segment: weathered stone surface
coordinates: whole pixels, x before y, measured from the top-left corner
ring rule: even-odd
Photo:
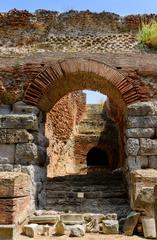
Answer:
[[[130,137],[133,138],[147,138],[155,136],[155,128],[130,128],[126,130],[126,135],[129,139]]]
[[[60,220],[62,221],[66,224],[72,225],[77,224],[83,224],[84,222],[83,214],[61,214],[60,216]]]
[[[72,237],[81,237],[85,235],[85,226],[83,225],[78,225],[80,224],[76,225],[75,225],[71,227],[69,236]]]
[[[27,104],[21,101],[14,103],[13,106],[13,113],[19,113],[17,114],[22,113],[22,114],[27,113],[25,114],[29,113],[32,113],[36,115],[39,113],[39,109],[36,107],[31,105],[27,105]]]
[[[137,170],[130,173],[130,177],[131,177],[130,181],[131,181],[130,191],[131,203],[130,201],[131,207],[132,209],[139,212],[142,212],[146,215],[144,216],[153,217],[154,215],[154,201],[152,189],[156,185],[157,181],[157,170],[153,169],[144,169],[140,170]]]
[[[123,229],[123,233],[124,231],[125,235],[129,236],[133,235],[133,232],[138,222],[138,221],[140,214],[141,213],[131,212],[127,217],[124,224]]]
[[[45,224],[52,224],[56,223],[59,219],[59,215],[43,215],[39,216],[34,216],[30,217],[29,221],[30,223]]]
[[[149,156],[149,168],[157,169],[157,156]]]
[[[85,213],[84,216],[84,220],[87,222],[89,222],[96,218],[98,218],[99,223],[103,221],[101,220],[105,220],[105,216],[107,215],[101,214],[87,213]]]
[[[157,155],[157,139],[152,139],[154,140],[150,139],[146,139],[142,138],[140,140],[140,154],[143,155]]]
[[[117,220],[103,220],[102,223],[102,232],[105,234],[118,234],[119,232],[119,224]]]
[[[138,156],[137,155],[136,160],[137,165],[141,166],[142,169],[144,169],[148,168],[149,163],[148,158],[147,156]]]
[[[156,233],[155,220],[154,218],[142,217],[142,223],[144,235],[145,238],[154,239],[156,239]]]
[[[90,222],[89,221],[87,225],[86,223],[86,232],[90,233],[88,232],[95,232],[93,233],[99,232],[99,219],[97,218],[93,218]]]
[[[38,233],[38,224],[26,224],[28,225],[24,225],[23,230],[23,234],[24,234],[29,237],[33,238],[37,237]]]
[[[15,145],[13,144],[0,144],[0,162],[1,164],[5,164],[10,163],[8,164],[13,164],[15,159]]]
[[[0,114],[9,114],[11,111],[11,105],[7,105],[3,104],[1,105],[0,106]]]
[[[33,140],[33,138],[32,134],[28,133],[27,130],[23,129],[0,129],[0,143],[10,143],[8,144],[15,143],[25,143],[29,142]]]
[[[7,172],[0,172],[0,198],[12,198],[16,197],[29,196],[30,192],[30,184],[31,184],[30,180],[30,176],[26,175],[28,174],[21,173],[11,172],[13,173]]]
[[[141,163],[138,161],[136,161],[136,157],[134,156],[128,156],[126,160],[129,171],[131,171],[141,169]]]
[[[129,106],[128,107],[128,115],[131,116],[144,116],[151,115],[149,116],[156,115],[157,115],[157,102],[155,101],[151,101],[153,102],[140,102],[132,104]]]
[[[16,228],[15,225],[0,225],[0,239],[3,240],[16,240],[17,238]]]
[[[138,117],[128,117],[127,122],[127,128],[152,128],[157,127],[157,116],[146,116],[140,117],[140,116]]]
[[[117,220],[117,214],[115,213],[110,213],[106,215],[105,216],[105,220]]]
[[[38,128],[38,121],[36,116],[32,114],[5,114],[1,115],[0,116],[0,128],[18,129],[22,129],[37,130]]]
[[[30,164],[35,163],[36,160],[37,162],[38,156],[38,150],[37,145],[36,145],[33,143],[26,143],[24,144],[17,144],[16,148],[15,161],[16,163],[25,164]]]
[[[65,229],[66,231],[65,226],[65,224],[61,221],[57,221],[57,223],[56,223],[54,228],[55,230],[55,235],[60,236],[65,234]]]
[[[138,155],[139,149],[140,149],[139,140],[135,138],[130,138],[127,140],[126,149],[126,154],[131,156],[135,156]]]

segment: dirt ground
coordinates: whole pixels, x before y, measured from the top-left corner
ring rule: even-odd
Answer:
[[[50,237],[39,236],[39,237],[33,239],[40,240],[70,240],[74,239],[77,240],[116,240],[114,239],[119,240],[140,240],[144,239],[144,238],[136,236],[132,236],[130,237],[122,235],[106,235],[106,236],[102,234],[95,234],[89,233],[91,234],[87,234],[83,237],[69,237],[65,235],[63,236],[57,236],[57,237],[53,235]],[[18,239],[16,240],[29,240],[34,238],[30,238],[25,236],[20,235]]]

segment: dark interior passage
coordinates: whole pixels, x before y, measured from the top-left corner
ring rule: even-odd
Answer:
[[[103,150],[97,147],[93,147],[92,150],[91,148],[87,155],[87,166],[97,166],[108,167],[109,165],[108,156],[105,150]]]

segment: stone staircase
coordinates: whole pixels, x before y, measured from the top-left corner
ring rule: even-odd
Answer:
[[[49,178],[47,180],[46,190],[47,198],[46,210],[49,210],[78,213],[101,213],[105,214],[112,213],[117,213],[119,218],[126,217],[130,210],[128,202],[127,192],[123,181],[123,177],[121,172],[113,173],[105,168],[101,171],[90,172],[85,175],[72,175]],[[77,128],[77,134],[75,137],[75,141],[79,141],[83,144],[92,143],[97,144],[98,141],[102,132],[105,131],[106,120],[105,116],[102,112],[102,106],[94,104],[96,105],[87,105],[87,116],[79,124]]]
[[[92,213],[101,213],[105,214],[110,213],[117,213],[119,218],[126,216],[129,210],[129,206],[128,202],[127,193],[123,179],[121,173],[113,173],[107,172],[100,175],[100,173],[95,173],[84,175],[78,175],[49,178],[47,181],[46,191],[47,195],[47,202],[46,209],[49,210],[68,212],[83,213],[91,212]]]

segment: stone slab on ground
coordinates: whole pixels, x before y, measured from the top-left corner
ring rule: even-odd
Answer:
[[[29,223],[45,224],[55,224],[59,219],[59,215],[42,215],[38,216],[31,216],[29,220]]]
[[[24,225],[23,230],[23,234],[24,234],[29,237],[33,238],[37,237],[38,233],[38,224],[26,224],[28,225]]]
[[[135,228],[138,222],[138,221],[140,214],[141,213],[131,212],[127,217],[124,223],[123,229],[123,233],[124,231],[125,235],[130,236],[132,236]]]
[[[63,223],[71,225],[78,224],[82,224],[84,223],[84,219],[83,214],[61,214],[60,216],[60,220],[64,222]]]
[[[71,227],[69,236],[72,237],[80,237],[84,236],[86,231],[85,230],[85,226],[81,225],[75,225]]]
[[[0,239],[3,240],[17,240],[17,237],[15,225],[0,225]]]
[[[102,223],[102,232],[105,234],[118,234],[119,232],[119,224],[117,220],[103,220]]]

